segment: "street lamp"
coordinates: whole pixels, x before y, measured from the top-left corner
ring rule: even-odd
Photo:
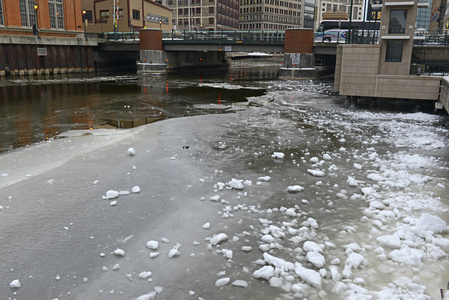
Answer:
[[[85,11],[83,8],[82,13],[84,24],[84,36],[87,41],[87,35],[86,31],[87,29],[87,25],[86,10]]]
[[[36,22],[33,26],[33,33],[36,35],[39,40],[40,38],[39,34],[38,21],[38,6],[35,2],[34,7],[36,18]]]
[[[162,22],[161,21],[159,22],[160,28],[161,30],[161,26]]]

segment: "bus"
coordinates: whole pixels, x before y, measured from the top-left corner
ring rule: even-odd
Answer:
[[[318,32],[323,32],[332,29],[349,29],[349,20],[322,20],[317,31]],[[378,21],[370,21],[352,20],[351,25],[351,29],[355,30],[360,31],[366,30],[371,31],[371,30],[378,31],[380,27],[380,20]]]

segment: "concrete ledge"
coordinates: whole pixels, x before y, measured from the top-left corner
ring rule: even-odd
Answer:
[[[99,42],[104,41],[101,39],[91,39],[85,40],[82,34],[77,37],[70,38],[52,37],[42,37],[38,38],[34,36],[24,36],[4,35],[0,35],[0,44],[14,44],[37,45],[52,45],[73,46],[77,46],[80,44],[87,46],[97,46]]]

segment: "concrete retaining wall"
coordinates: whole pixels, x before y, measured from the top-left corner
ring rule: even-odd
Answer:
[[[341,51],[337,51],[337,62],[341,59],[341,65],[339,73],[336,77],[336,82],[340,95],[366,97],[396,98],[401,99],[432,100],[438,100],[439,97],[440,77],[379,74],[379,69],[380,45],[341,45]]]
[[[443,77],[442,80],[440,97],[440,101],[443,105],[447,112],[449,113],[449,77]]]

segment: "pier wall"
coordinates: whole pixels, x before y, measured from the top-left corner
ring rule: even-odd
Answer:
[[[24,36],[0,36],[0,76],[11,75],[28,75],[53,74],[79,72],[91,72],[95,71],[95,61],[94,46],[97,44],[93,41],[89,42],[81,38],[75,38],[68,39],[62,38],[42,37],[40,38]]]

